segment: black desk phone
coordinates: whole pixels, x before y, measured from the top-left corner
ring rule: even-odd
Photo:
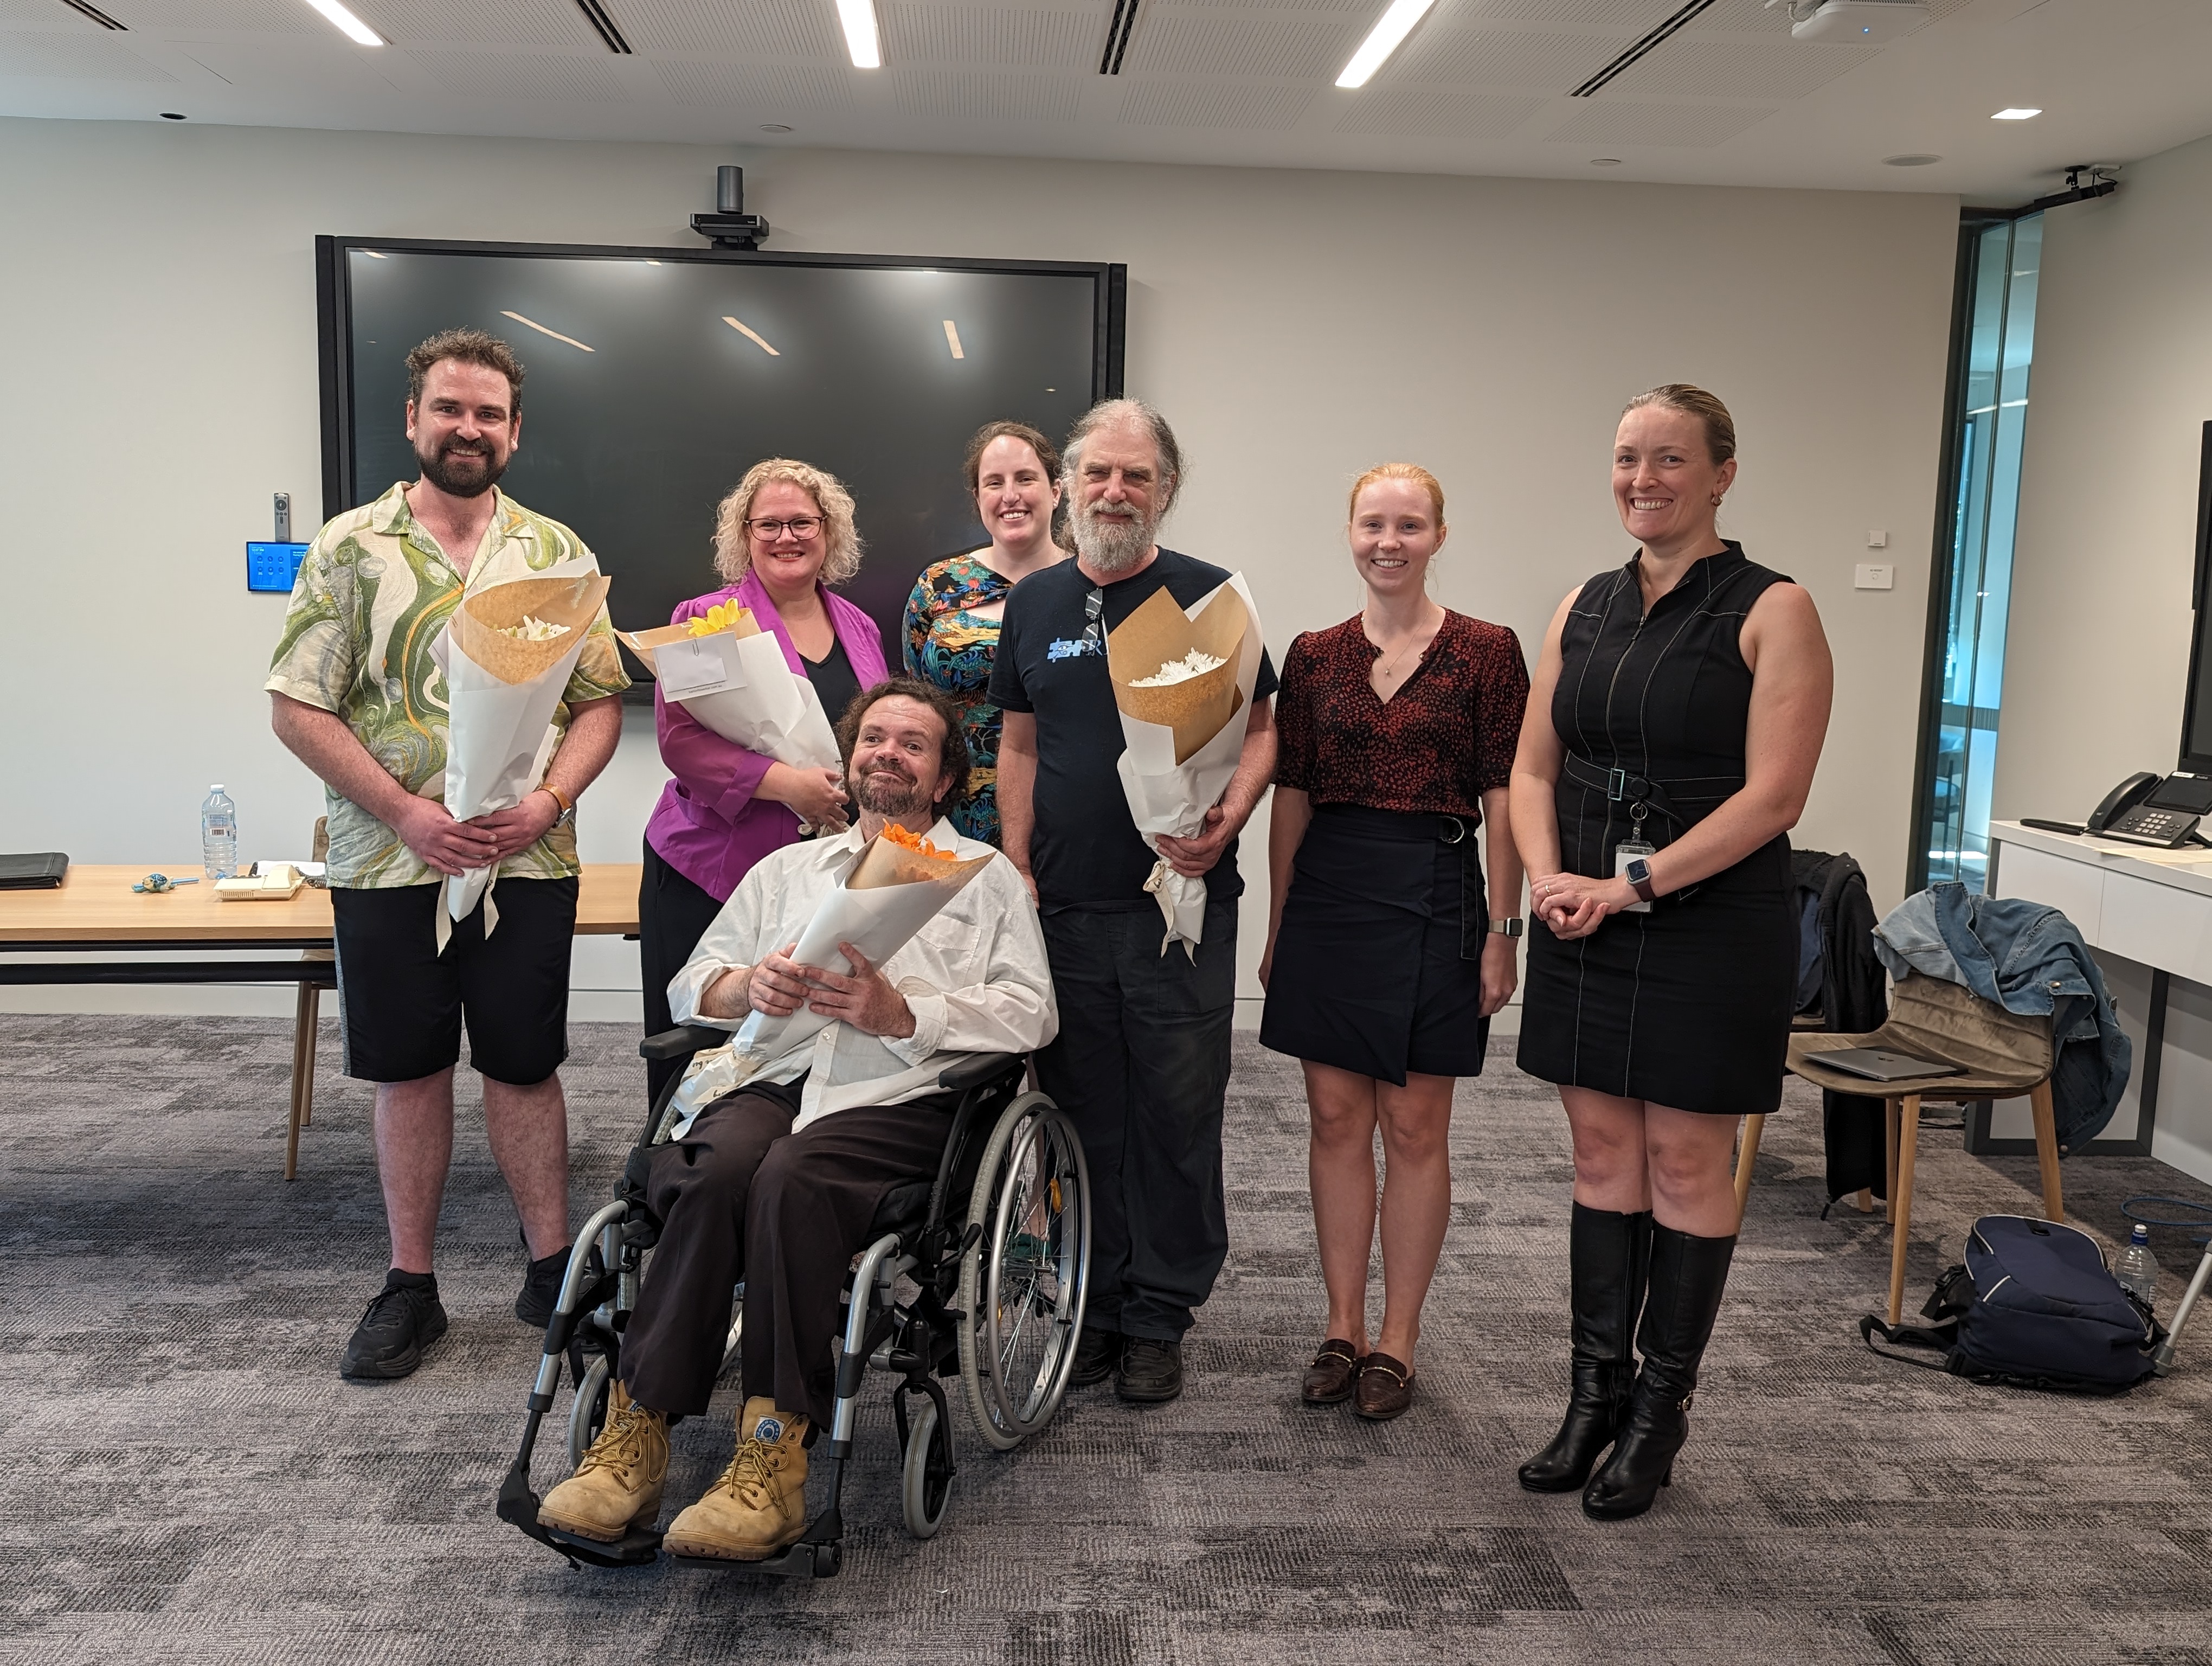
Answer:
[[[2087,832],[2100,836],[2171,848],[2191,841],[2200,822],[2212,809],[2212,776],[2179,773],[2162,778],[2148,772],[2138,772],[2112,788],[2087,821]]]

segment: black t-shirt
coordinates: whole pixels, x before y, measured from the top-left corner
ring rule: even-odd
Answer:
[[[1129,909],[1155,905],[1142,888],[1158,858],[1135,827],[1115,764],[1125,744],[1107,667],[1103,631],[1086,636],[1086,601],[1095,586],[1073,559],[1030,575],[1016,584],[1006,605],[988,691],[989,700],[1007,710],[1036,714],[1038,756],[1030,856],[1042,907],[1048,912],[1068,908]],[[1103,630],[1109,632],[1163,586],[1186,609],[1230,578],[1229,571],[1163,548],[1141,572],[1103,586]],[[1211,899],[1234,899],[1243,890],[1233,841],[1207,877]],[[1271,696],[1278,685],[1274,668],[1263,650],[1254,699]]]
[[[802,652],[800,657],[809,682],[817,692],[833,729],[862,690],[842,641],[833,636],[831,647],[824,659],[817,662],[807,659]]]

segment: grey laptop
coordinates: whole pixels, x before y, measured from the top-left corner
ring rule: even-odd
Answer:
[[[1924,1059],[1885,1049],[1857,1048],[1808,1055],[1808,1061],[1875,1081],[1886,1082],[1962,1073],[1960,1067]]]

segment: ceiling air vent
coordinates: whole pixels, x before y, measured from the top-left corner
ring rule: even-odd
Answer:
[[[1115,7],[1098,70],[1100,75],[1116,76],[1120,74],[1143,0],[1115,0]]]
[[[127,32],[127,26],[100,10],[87,0],[62,0],[62,3],[105,29],[116,32]]]
[[[1691,0],[1645,33],[1593,76],[1571,90],[1570,97],[1590,98],[1712,6],[1715,0]]]
[[[577,6],[611,52],[619,55],[634,55],[634,51],[601,0],[576,0]]]

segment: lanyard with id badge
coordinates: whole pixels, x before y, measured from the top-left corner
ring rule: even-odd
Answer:
[[[1656,849],[1645,836],[1643,824],[1647,813],[1647,806],[1638,799],[1631,806],[1632,828],[1630,836],[1614,846],[1615,877],[1634,879],[1628,872],[1631,865],[1656,854]],[[1626,911],[1650,914],[1652,909],[1652,903],[1640,899],[1628,905]]]

